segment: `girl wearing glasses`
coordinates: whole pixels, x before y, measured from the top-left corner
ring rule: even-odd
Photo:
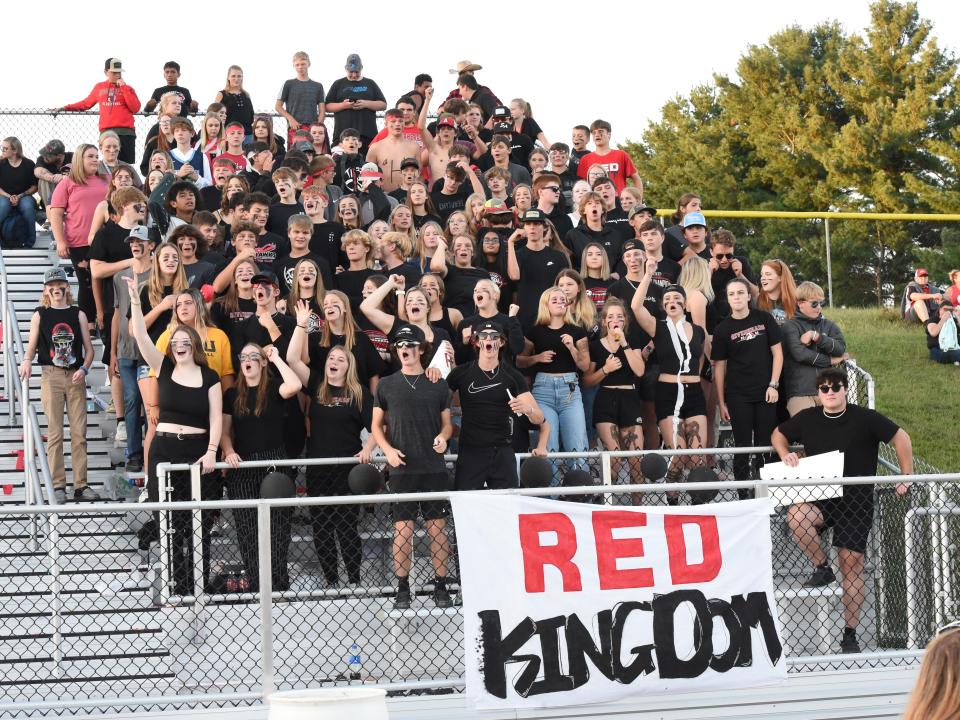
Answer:
[[[784,372],[788,414],[792,417],[802,410],[820,405],[815,382],[817,374],[825,368],[841,365],[848,357],[844,336],[837,325],[823,317],[824,292],[820,286],[809,281],[799,284],[796,293],[797,303],[795,316],[782,325],[785,364]]]

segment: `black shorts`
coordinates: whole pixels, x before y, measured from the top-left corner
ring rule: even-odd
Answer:
[[[406,474],[398,476],[392,475],[389,480],[388,490],[392,493],[407,493],[440,492],[449,490],[449,476],[445,473],[434,473],[430,474]],[[401,502],[393,504],[393,515],[395,521],[414,521],[420,513],[425,520],[444,519],[448,513],[448,504],[443,501],[415,501],[411,502]]]
[[[601,386],[595,398],[593,406],[593,422],[595,426],[600,423],[611,423],[618,428],[634,427],[642,424],[642,411],[640,395],[635,388],[611,388]]]
[[[812,503],[821,510],[824,520],[824,526],[833,529],[832,547],[846,549],[863,554],[866,550],[869,534],[872,526],[874,509],[872,490],[872,486],[861,486],[870,488],[870,493],[827,499]]]
[[[455,490],[503,489],[519,487],[516,457],[512,446],[486,447],[460,446],[455,473]]]
[[[683,383],[684,397],[679,413],[675,413],[676,403],[678,395],[678,387],[676,382],[661,382],[657,381],[655,403],[656,415],[658,422],[676,414],[679,418],[684,419],[701,415],[706,415],[706,401],[699,382]]]
[[[643,402],[655,402],[656,394],[656,387],[658,383],[658,378],[660,373],[658,365],[647,365],[644,373],[636,382],[636,387]]]

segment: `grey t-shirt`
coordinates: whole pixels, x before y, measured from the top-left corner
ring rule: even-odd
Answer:
[[[391,476],[446,472],[443,456],[433,450],[433,442],[441,429],[441,413],[450,407],[451,392],[445,382],[431,383],[425,375],[407,376],[399,371],[382,379],[377,386],[374,406],[381,408],[387,415],[387,437],[392,446],[405,454],[405,465],[390,469]]]
[[[286,110],[301,124],[311,124],[318,119],[317,105],[324,102],[324,89],[322,84],[313,80],[302,81],[295,78],[285,81],[278,99],[284,102]]]
[[[117,358],[137,360],[140,356],[135,339],[129,333],[128,317],[130,306],[130,299],[125,278],[133,277],[133,268],[127,268],[115,274],[112,279],[113,283],[115,315],[117,318],[119,331],[117,345]],[[149,277],[152,270],[148,269],[136,276],[138,286],[142,285]]]

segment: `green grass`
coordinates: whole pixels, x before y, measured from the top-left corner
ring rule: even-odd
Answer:
[[[851,357],[875,378],[876,386],[876,409],[895,421],[911,435],[915,457],[925,460],[944,472],[957,472],[960,468],[960,399],[960,368],[953,365],[940,365],[930,360],[927,353],[925,335],[919,324],[906,325],[893,310],[838,308],[826,311],[826,316],[836,322],[843,331]]]

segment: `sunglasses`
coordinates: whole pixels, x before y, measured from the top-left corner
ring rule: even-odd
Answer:
[[[238,356],[240,361],[244,362],[248,361],[257,362],[263,359],[263,356],[259,353],[245,353]]]
[[[808,303],[812,308],[818,308],[824,306],[824,301],[820,300],[805,300],[804,302]]]
[[[482,340],[492,340],[499,339],[501,336],[499,332],[493,331],[485,331],[477,334],[477,337]]]
[[[395,344],[396,349],[412,348],[416,348],[420,346],[420,343],[412,341],[400,341]]]
[[[720,260],[729,259],[727,260],[732,260],[735,256],[731,253],[716,253],[714,256],[715,259]]]
[[[551,185],[549,186],[544,186],[543,190],[549,190],[555,193],[559,193],[561,189],[560,186]]]
[[[831,383],[829,384],[823,384],[818,386],[818,392],[825,394],[829,392],[838,393],[847,386],[842,383]]]

